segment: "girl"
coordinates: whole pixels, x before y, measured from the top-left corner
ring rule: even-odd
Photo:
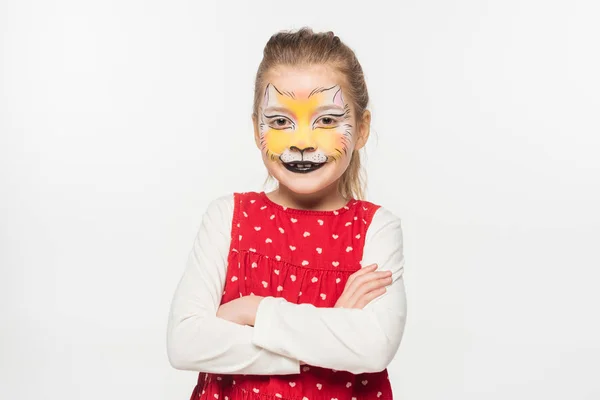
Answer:
[[[402,337],[406,318],[406,299],[403,278],[404,258],[400,219],[384,208],[362,199],[359,152],[369,137],[370,113],[367,109],[368,95],[362,69],[353,52],[332,33],[315,33],[306,28],[292,33],[278,33],[269,39],[256,77],[253,116],[255,140],[270,176],[277,180],[278,188],[271,193],[260,192],[236,193],[218,198],[210,204],[204,216],[183,276],[174,295],[169,319],[167,344],[169,360],[174,368],[201,372],[191,399],[252,400],[348,400],[393,399],[386,368],[396,353]]]

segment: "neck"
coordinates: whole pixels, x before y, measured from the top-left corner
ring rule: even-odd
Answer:
[[[336,210],[346,205],[349,200],[343,197],[338,190],[338,182],[336,182],[318,192],[305,194],[301,194],[293,192],[288,188],[280,184],[275,191],[268,193],[268,197],[275,203],[291,208],[307,210],[322,211],[327,211]]]

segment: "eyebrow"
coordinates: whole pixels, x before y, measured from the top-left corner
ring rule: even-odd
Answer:
[[[339,111],[343,113],[346,111],[344,108],[334,104],[329,104],[331,105],[326,105],[320,106],[315,109],[315,113],[321,112],[327,110],[332,110]]]
[[[346,110],[343,108],[334,104],[324,105],[315,108],[314,113],[318,113],[326,110],[339,111],[343,114]],[[262,113],[266,115],[267,113],[278,112],[294,114],[292,111],[284,107],[275,106],[271,106],[264,109]]]
[[[276,112],[293,114],[290,110],[284,107],[273,106],[269,106],[271,107],[268,107],[263,110],[263,113],[266,117],[267,113],[271,113]]]

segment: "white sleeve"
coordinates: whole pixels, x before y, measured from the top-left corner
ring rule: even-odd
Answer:
[[[228,374],[277,375],[295,374],[300,372],[299,361],[272,352],[252,344],[253,327],[241,325],[216,317],[216,313],[221,301],[227,270],[227,260],[230,243],[234,204],[233,195],[219,197],[211,203],[204,215],[187,262],[186,268],[173,297],[169,316],[167,332],[167,350],[170,363],[176,369]]]
[[[403,279],[404,263],[401,220],[386,209],[379,208],[376,212],[366,234],[362,266],[378,263],[378,270],[391,270],[393,281],[385,294],[375,299],[363,309],[321,308],[308,304],[293,304],[281,298],[267,297],[261,301],[256,316],[253,343],[259,346],[285,356],[304,361],[308,364],[331,369],[348,371],[356,374],[381,371],[387,367],[397,352],[403,335],[407,312],[405,288]]]

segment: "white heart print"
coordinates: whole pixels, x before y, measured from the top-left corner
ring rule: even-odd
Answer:
[[[306,237],[310,236],[310,233],[309,232],[305,232],[304,231],[303,236]]]
[[[337,234],[332,234],[332,236],[335,240],[336,239],[339,237]]]
[[[322,299],[323,300],[327,299],[326,298],[326,294],[322,293],[321,295],[320,293],[320,296]]]
[[[322,252],[322,248],[316,248],[316,250],[320,255]]]
[[[267,243],[272,243],[272,239],[268,238],[264,241]]]
[[[339,262],[338,261],[334,261],[333,260],[332,265],[336,267],[339,266]]]
[[[317,277],[313,277],[311,281],[312,283],[316,283],[318,280],[318,278]]]
[[[296,250],[296,247],[292,245],[289,246],[292,251]]]
[[[262,285],[266,288],[267,288],[268,284],[266,281],[262,281]]]
[[[324,221],[319,219],[319,220],[316,221],[320,224],[318,225],[321,225],[321,227],[324,223]]]
[[[306,260],[304,260],[303,262],[302,260],[302,265],[305,266],[309,264],[310,263]]]
[[[297,219],[293,218],[292,218],[289,220],[293,223],[296,223],[297,221]]]

